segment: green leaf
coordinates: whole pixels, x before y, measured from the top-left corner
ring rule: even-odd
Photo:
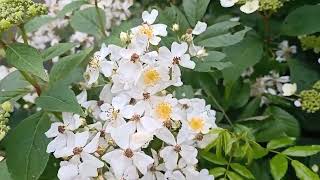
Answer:
[[[320,152],[320,145],[314,145],[310,146],[298,146],[290,147],[282,152],[284,154],[289,155],[287,156],[303,157],[310,156],[316,154]]]
[[[57,17],[62,18],[68,13],[72,12],[78,9],[80,9],[81,6],[89,3],[85,0],[76,0],[64,6],[62,10],[58,12]]]
[[[256,37],[252,36],[248,36],[241,42],[235,45],[225,48],[224,52],[227,56],[226,61],[230,61],[233,65],[233,66],[223,69],[222,72],[225,79],[225,81],[234,81],[238,79],[242,73],[243,71],[259,62],[262,56],[263,50],[263,45],[261,41]]]
[[[64,80],[72,75],[73,71],[88,55],[92,50],[92,48],[90,48],[75,54],[74,54],[61,58],[58,63],[55,64],[52,69],[50,73],[50,84],[53,84],[57,82],[63,83],[60,81]],[[69,83],[67,82],[62,82],[65,83]]]
[[[290,79],[292,83],[297,83],[298,88],[299,92],[301,90],[310,88],[316,81],[320,79],[320,72],[318,68],[318,67],[312,65],[300,59],[289,59],[288,62],[290,70]]]
[[[32,19],[26,23],[24,27],[27,33],[30,33],[35,31],[42,27],[44,25],[51,22],[57,18],[51,16],[45,15],[42,16],[39,16]]]
[[[250,171],[249,169],[248,169],[244,166],[238,163],[231,163],[230,165],[233,170],[238,173],[244,177],[245,177],[249,179],[254,179],[254,177]]]
[[[212,69],[216,69],[221,70],[230,66],[232,66],[232,63],[228,62],[220,61],[226,57],[226,55],[225,54],[217,51],[209,51],[207,56],[201,59],[196,59],[196,66],[194,70],[200,72],[210,72],[214,70]]]
[[[3,91],[14,91],[19,89],[23,89],[29,86],[30,86],[29,81],[28,83],[20,73],[19,71],[15,71],[4,77],[0,82],[0,90]]]
[[[77,31],[83,32],[88,34],[93,35],[98,38],[103,36],[100,25],[98,19],[98,15],[95,7],[90,7],[92,8],[86,8],[86,9],[75,12],[75,13],[71,18],[70,25],[71,23],[72,28]],[[106,19],[105,14],[103,10],[99,8],[99,9],[103,24],[103,29],[105,29],[105,25]]]
[[[290,114],[282,109],[278,107],[272,106],[268,107],[263,115],[269,115],[271,119],[263,121],[263,123],[259,122],[259,124],[256,124],[257,133],[255,134],[257,141],[262,142],[264,142],[269,141],[273,139],[278,138],[285,136],[294,137],[298,137],[300,134],[300,127],[299,123],[295,117],[294,117]]]
[[[206,31],[201,34],[194,39],[195,42],[197,43],[202,40],[207,39],[211,37],[217,36],[220,35],[229,33],[230,29],[240,24],[239,22],[227,21],[223,21],[225,22],[220,22],[212,25],[207,28]]]
[[[15,101],[21,98],[21,97],[32,90],[29,88],[30,84],[26,81],[24,79],[20,73],[19,71],[15,71],[4,77],[0,82],[0,103],[2,103],[6,101]]]
[[[263,157],[268,154],[268,151],[259,144],[253,141],[250,142],[250,147],[252,148],[253,156],[254,159],[259,159]]]
[[[76,44],[72,43],[61,43],[57,44],[48,48],[49,49],[45,49],[42,53],[43,61],[46,61],[54,58],[55,57],[62,55],[68,51],[72,48],[76,46]]]
[[[271,173],[274,179],[277,180],[281,180],[285,175],[287,171],[288,167],[288,161],[286,157],[282,154],[276,154],[270,161],[270,165]]]
[[[307,5],[300,7],[295,10],[288,15],[285,19],[282,26],[282,33],[286,35],[293,36],[312,34],[320,31],[319,16],[320,18],[320,5]]]
[[[212,48],[224,47],[233,45],[238,43],[243,40],[244,37],[247,32],[251,30],[251,28],[247,27],[244,28],[246,29],[237,32],[235,33],[229,33],[212,37],[199,41],[198,44],[205,47]]]
[[[57,83],[50,87],[49,86],[49,90],[43,93],[42,93],[40,97],[36,99],[36,103],[37,105],[45,110],[49,111],[58,112],[72,112],[83,116],[83,112],[80,106],[77,101],[76,97],[73,91],[66,86],[58,83]]]
[[[214,175],[215,179],[216,178],[225,174],[226,170],[225,168],[221,167],[216,167],[218,168],[214,168],[209,171],[209,174]]]
[[[227,178],[228,176],[229,180],[243,180],[243,178],[239,175],[236,173],[232,171],[228,171],[227,174]]]
[[[171,7],[167,7],[162,11],[159,14],[159,19],[158,17],[159,22],[166,24],[169,27],[176,23],[180,26],[180,28],[179,32],[181,32],[185,33],[185,32],[189,27],[190,29],[190,25],[186,17],[177,6],[171,5]]]
[[[210,2],[210,0],[183,0],[183,4],[182,4],[186,15],[190,24],[193,26],[195,26],[197,22],[197,21],[201,20],[205,13],[208,6]]]
[[[210,152],[202,151],[201,150],[200,156],[206,160],[212,163],[220,165],[226,165],[228,163],[227,160],[226,160],[222,157],[218,157],[218,156]]]
[[[18,43],[14,43],[9,45],[8,44],[6,52],[7,62],[11,65],[22,71],[25,71],[30,73],[46,81],[48,80],[47,75],[43,66],[43,62],[42,58],[36,49],[32,47],[25,44]]]
[[[119,26],[116,26],[111,29],[111,33],[110,34],[104,41],[105,44],[112,44],[116,45],[121,46],[123,45],[120,38],[120,34],[121,32],[125,32],[129,31],[132,27],[136,26],[141,23],[141,20],[136,18],[128,20],[122,22]]]
[[[240,116],[239,119],[243,119],[252,117],[252,116],[256,115],[257,112],[260,106],[261,101],[260,97],[256,97],[250,101],[245,107]]]
[[[293,137],[282,137],[280,138],[271,140],[267,145],[267,148],[270,149],[276,149],[286,147],[291,145],[294,144],[295,140],[297,139]]]
[[[21,90],[9,91],[0,91],[0,103],[2,103],[6,101],[15,101],[19,99],[23,96],[29,92],[30,92],[30,89],[19,89]]]
[[[175,96],[177,99],[188,98],[193,98],[194,96],[194,94],[193,89],[191,85],[182,85],[184,86],[176,87],[175,90]]]
[[[2,160],[0,163],[0,176],[2,180],[12,180],[10,173],[9,173],[6,160]]]
[[[318,180],[320,179],[318,175],[312,171],[303,164],[300,162],[296,160],[292,160],[291,163],[291,164],[293,167],[295,171],[298,178],[302,180]]]
[[[7,163],[9,171],[14,179],[33,180],[38,179],[44,170],[49,159],[49,155],[46,150],[49,140],[44,133],[48,130],[50,126],[50,122],[49,118],[47,114],[43,112],[39,112],[23,120],[11,133],[8,138],[7,149]]]

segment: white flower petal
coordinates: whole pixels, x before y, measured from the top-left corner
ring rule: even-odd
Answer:
[[[171,46],[171,53],[172,53],[174,57],[180,57],[186,53],[188,49],[188,44],[185,42],[183,42],[180,44],[176,42],[173,42]]]
[[[83,149],[84,152],[91,153],[95,152],[97,150],[99,141],[100,133],[99,131],[95,136],[91,141],[91,142],[86,145]]]
[[[193,165],[197,163],[198,161],[196,157],[198,152],[197,153],[197,149],[192,146],[186,145],[181,145],[181,149],[180,154],[184,160],[185,160],[187,164],[189,164]]]
[[[158,11],[155,9],[153,9],[150,14],[148,11],[144,11],[142,14],[142,17],[143,21],[149,24],[153,24],[156,19],[158,15]]]
[[[222,7],[230,7],[234,6],[235,3],[239,1],[237,0],[220,0],[220,3]]]
[[[110,61],[101,61],[100,65],[100,67],[101,65],[100,70],[105,77],[110,77],[112,75],[114,66],[114,62]]]
[[[160,128],[162,129],[158,129],[156,132],[156,136],[161,140],[165,142],[170,145],[176,145],[176,142],[174,137],[170,131],[166,128]]]
[[[167,25],[163,24],[154,24],[156,25],[151,25],[151,27],[153,30],[153,34],[157,36],[157,35],[165,37],[168,34],[166,29],[167,27]]]
[[[139,170],[142,174],[146,174],[147,172],[148,166],[152,164],[155,161],[152,158],[145,154],[141,152],[135,152],[133,158],[133,162],[135,165]]]
[[[194,61],[190,60],[190,55],[188,54],[186,54],[182,56],[180,61],[179,64],[180,65],[186,68],[193,69],[194,69],[196,64],[195,63]]]
[[[88,131],[84,131],[84,132],[77,133],[73,136],[75,136],[75,142],[74,147],[84,147],[86,144],[89,138],[89,133]]]
[[[207,24],[204,22],[202,22],[198,21],[192,32],[192,34],[197,35],[198,35],[204,32],[207,28]]]
[[[282,86],[283,95],[286,96],[291,96],[295,94],[297,90],[297,86],[294,82],[294,84],[287,83]]]
[[[259,9],[259,0],[249,0],[251,1],[247,1],[244,5],[243,4],[240,8],[241,11],[247,14],[253,13],[254,12]]]
[[[174,152],[174,147],[172,146],[168,146],[166,147],[160,151],[160,157],[164,158],[165,166],[168,170],[172,170],[176,168],[177,166],[178,158],[178,154],[175,150]]]
[[[59,170],[58,171],[58,175],[57,175],[60,180],[71,180],[75,179],[75,178],[78,174],[78,169],[77,165],[71,164],[69,164],[65,166],[61,166]]]

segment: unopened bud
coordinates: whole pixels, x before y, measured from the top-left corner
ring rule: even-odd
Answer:
[[[120,35],[120,39],[122,43],[126,43],[126,44],[130,42],[131,40],[130,35],[129,34],[125,32],[121,32]]]
[[[176,32],[177,30],[178,32],[180,28],[178,24],[176,24],[176,23],[172,25],[172,31]]]

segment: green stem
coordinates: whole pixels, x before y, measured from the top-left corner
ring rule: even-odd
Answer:
[[[105,30],[105,29],[102,17],[100,13],[100,10],[98,6],[98,0],[95,0],[95,6],[98,18],[98,21],[100,25],[100,30],[102,33],[105,39],[107,36]]]
[[[27,34],[24,27],[24,24],[21,24],[19,27],[19,28],[21,32],[22,37],[25,44],[28,44],[28,39]]]
[[[35,79],[28,75],[28,73],[24,71],[20,71],[20,72],[25,79],[35,88],[36,92],[38,95],[39,97],[41,94],[41,89],[39,85]]]
[[[36,92],[38,95],[39,97],[41,93],[41,88],[39,84],[37,83],[36,79],[31,76],[26,72],[24,71],[20,71],[20,72],[25,79],[35,88]],[[24,24],[20,24],[22,25],[19,25],[19,30],[20,28],[21,33],[24,43],[28,45],[28,39],[27,34],[24,27]]]
[[[229,170],[232,159],[232,155],[230,155],[229,159],[226,170],[224,175],[224,179],[226,179],[227,173]]]
[[[282,154],[283,153],[273,150],[268,150],[271,152],[278,154]],[[285,157],[291,161],[294,160],[292,158],[288,157],[288,156],[283,154]]]
[[[212,99],[219,109],[223,114],[226,119],[230,125],[230,126],[234,127],[234,126],[231,120],[227,114],[226,113],[222,106],[221,106],[213,95],[209,94],[207,95]]]

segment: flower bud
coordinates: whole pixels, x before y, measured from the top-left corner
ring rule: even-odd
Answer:
[[[13,107],[11,103],[9,101],[7,101],[5,102],[1,105],[1,107],[5,112],[12,112],[13,111]]]
[[[126,44],[130,42],[131,40],[130,35],[129,34],[125,32],[121,32],[120,34],[120,38],[121,42]]]
[[[178,32],[180,28],[178,24],[176,24],[176,23],[172,25],[172,31],[176,32],[177,30]]]

